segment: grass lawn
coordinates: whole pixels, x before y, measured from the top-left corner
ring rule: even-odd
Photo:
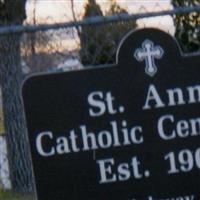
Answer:
[[[33,196],[23,195],[14,193],[9,191],[10,192],[0,190],[0,200],[36,200]]]
[[[4,125],[3,112],[1,105],[0,106],[0,135],[4,133],[5,133]]]

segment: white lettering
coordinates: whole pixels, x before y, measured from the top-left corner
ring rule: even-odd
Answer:
[[[105,103],[103,101],[103,93],[99,91],[91,93],[88,97],[88,101],[89,105],[93,106],[95,108],[90,108],[89,111],[90,116],[93,117],[97,117],[103,115],[105,113],[106,109]]]
[[[101,184],[106,183],[115,182],[117,179],[115,174],[112,174],[112,165],[114,165],[114,159],[107,159],[103,160],[100,160],[96,162],[99,164],[100,172],[100,182]]]
[[[42,138],[43,140],[45,136],[46,137],[50,139],[53,139],[53,135],[52,132],[46,131],[47,132],[43,132],[38,135],[36,139],[36,146],[38,153],[42,156],[46,157],[51,156],[55,154],[55,150],[53,147],[48,151],[46,153],[42,146]]]
[[[130,133],[131,139],[134,144],[140,144],[144,142],[143,136],[141,135],[137,137],[136,134],[138,133],[142,133],[142,127],[138,126],[132,128]]]
[[[143,107],[144,110],[151,109],[150,101],[151,103],[152,101],[155,105],[155,108],[158,108],[165,107],[165,105],[162,101],[157,91],[155,86],[154,85],[150,85],[149,87],[147,96],[145,104]]]
[[[164,115],[166,116],[162,116],[158,121],[158,128],[157,126],[159,135],[162,139],[167,140],[174,139],[176,136],[175,131],[173,131],[169,133],[165,133],[164,128],[164,121],[166,124],[166,120],[168,122],[174,122],[174,117],[171,115]]]
[[[107,148],[111,147],[112,143],[112,138],[110,132],[107,131],[103,131],[99,133],[98,138],[99,146],[103,148]]]
[[[58,139],[57,137],[56,143],[57,141],[57,145],[56,150],[58,154],[63,154],[71,152],[70,151],[68,141],[65,137],[59,137]]]
[[[121,181],[125,181],[129,179],[131,175],[130,173],[129,166],[127,163],[123,163],[119,165],[118,168],[118,174],[119,172],[118,179]]]
[[[200,102],[200,87],[198,84],[197,86],[189,87],[187,87],[187,89],[189,93],[189,101],[187,102],[192,103]]]
[[[186,104],[185,103],[183,96],[183,93],[181,89],[179,88],[174,88],[176,89],[171,89],[167,90],[169,100],[169,104],[167,105],[171,106],[180,105]],[[177,95],[177,102],[176,102],[175,98]]]

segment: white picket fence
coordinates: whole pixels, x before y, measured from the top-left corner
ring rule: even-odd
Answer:
[[[11,189],[11,184],[9,176],[9,168],[7,156],[7,148],[6,143],[5,136],[0,136],[0,187],[2,187],[4,189]]]

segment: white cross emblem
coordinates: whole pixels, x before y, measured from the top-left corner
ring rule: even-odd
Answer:
[[[164,50],[159,46],[154,46],[154,43],[151,41],[147,39],[142,44],[142,48],[140,48],[136,49],[135,54],[134,52],[134,57],[140,62],[144,60],[145,60],[145,65],[146,65],[145,69],[145,73],[152,77],[156,74],[157,70],[157,68],[154,61],[156,59],[161,59],[164,53]]]

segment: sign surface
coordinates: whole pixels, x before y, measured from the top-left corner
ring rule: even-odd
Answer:
[[[182,56],[175,40],[167,34],[161,31],[153,29],[144,29],[129,33],[122,42],[119,48],[116,65],[103,68],[97,68],[65,73],[36,76],[27,80],[23,87],[23,96],[28,128],[37,193],[39,200],[155,200],[200,200],[200,194],[200,71],[200,56]]]

